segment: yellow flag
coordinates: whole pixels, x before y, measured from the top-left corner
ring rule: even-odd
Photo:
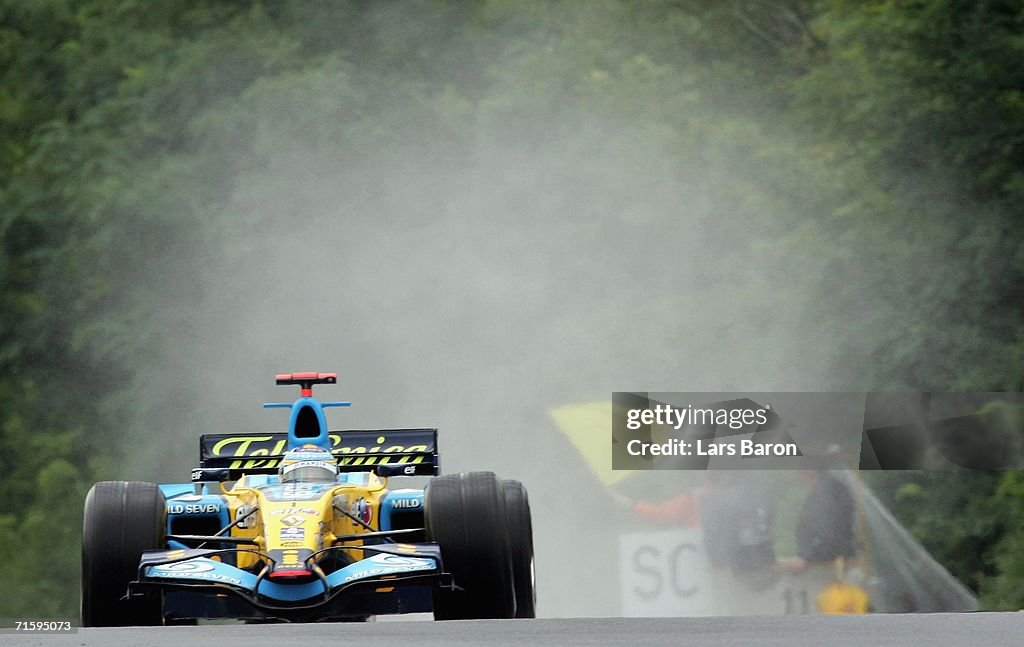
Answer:
[[[592,403],[568,405],[553,410],[551,414],[560,431],[572,442],[594,474],[606,486],[610,486],[633,473],[628,470],[612,470],[611,442],[612,428],[612,402],[593,402]]]

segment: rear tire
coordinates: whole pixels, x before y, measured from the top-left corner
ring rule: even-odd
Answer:
[[[150,597],[129,600],[125,599],[128,583],[137,579],[142,551],[163,548],[165,539],[166,519],[165,499],[158,486],[150,483],[113,481],[96,483],[87,495],[84,508],[82,548],[82,626],[105,626],[162,625],[162,597],[155,593]]]
[[[514,480],[503,480],[506,511],[507,531],[509,536],[516,604],[515,618],[536,618],[536,597],[534,573],[534,556],[531,513],[526,489],[521,482]]]
[[[426,489],[424,502],[426,534],[429,539],[439,544],[445,571],[452,574],[456,590],[436,588],[433,595],[434,616],[436,620],[488,618],[512,618],[515,613],[515,597],[502,482],[491,472],[471,472],[442,476],[432,479]]]

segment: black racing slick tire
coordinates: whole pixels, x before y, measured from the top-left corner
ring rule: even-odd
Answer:
[[[507,529],[509,539],[516,604],[515,618],[536,618],[536,599],[534,569],[534,556],[531,513],[526,489],[521,482],[514,480],[503,480],[506,511]]]
[[[437,542],[440,547],[444,570],[452,575],[455,589],[436,587],[433,594],[434,620],[498,618],[512,618],[515,614],[515,596],[504,501],[504,486],[492,472],[471,472],[442,476],[432,479],[426,488],[424,505],[425,525],[428,539]]]
[[[136,579],[143,550],[160,549],[165,545],[166,509],[165,499],[158,486],[150,483],[113,481],[96,483],[85,498],[82,547],[81,609],[83,626],[137,626],[162,624],[162,599],[157,593],[145,598],[125,599],[128,583]]]

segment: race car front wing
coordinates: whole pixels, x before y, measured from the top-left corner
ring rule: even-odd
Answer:
[[[392,544],[327,548],[319,552],[318,557],[329,551],[356,548],[374,554],[327,574],[314,567],[310,569],[315,577],[294,581],[274,581],[265,577],[266,570],[257,574],[222,561],[233,553],[250,552],[271,559],[254,549],[187,549],[146,551],[141,558],[138,579],[129,584],[129,596],[162,595],[165,619],[170,622],[202,618],[241,618],[310,621],[337,619],[355,619],[382,614],[428,612],[432,610],[431,592],[436,587],[452,587],[452,578],[443,571],[439,546],[430,543]]]

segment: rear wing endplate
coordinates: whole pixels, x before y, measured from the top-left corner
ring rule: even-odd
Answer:
[[[423,428],[419,429],[353,430],[328,431],[331,450],[338,460],[340,472],[374,472],[382,476],[436,475],[440,473],[437,445],[437,429]],[[287,450],[288,436],[286,432],[233,434],[205,434],[200,437],[200,465],[193,473],[192,481],[207,480],[233,480],[244,474],[276,474],[281,459]]]

